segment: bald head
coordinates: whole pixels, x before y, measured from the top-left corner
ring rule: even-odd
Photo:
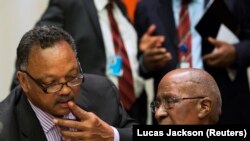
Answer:
[[[216,82],[215,81],[212,76],[205,71],[200,69],[188,68],[186,69],[176,69],[166,74],[162,79],[159,84],[159,87],[165,87],[167,83],[168,84],[175,84],[182,85],[181,89],[182,88],[188,88],[188,90],[194,90],[205,96],[209,96],[209,95],[213,96],[220,95],[220,92]]]
[[[221,98],[219,89],[215,81],[212,76],[205,71],[200,69],[189,68],[185,69],[176,69],[166,74],[162,79],[159,84],[158,88],[157,99],[161,99],[163,102],[167,97],[174,96],[172,97],[188,98],[184,100],[187,104],[192,103],[183,107],[180,106],[183,112],[189,105],[190,109],[194,109],[197,105],[202,104],[199,106],[205,106],[205,116],[198,116],[200,112],[204,113],[204,109],[197,109],[196,113],[193,113],[196,111],[194,110],[185,114],[191,113],[198,115],[193,115],[193,117],[198,117],[198,119],[193,118],[193,120],[191,115],[190,118],[190,123],[199,124],[212,124],[217,122],[219,118],[221,111]],[[158,116],[159,121],[160,120],[160,116]],[[189,115],[183,115],[186,117]],[[178,102],[176,105],[181,102]],[[196,103],[193,101],[197,101]],[[156,117],[157,119],[157,112]],[[191,107],[194,106],[194,108]]]

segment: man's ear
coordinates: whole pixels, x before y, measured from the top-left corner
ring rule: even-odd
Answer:
[[[204,97],[206,98],[201,99],[199,103],[200,107],[199,105],[199,111],[198,118],[203,119],[204,118],[210,113],[211,109],[211,99],[208,97]]]
[[[25,77],[25,74],[23,72],[19,71],[17,71],[16,74],[19,81],[19,83],[25,93],[26,91],[27,93],[28,89],[27,77]]]

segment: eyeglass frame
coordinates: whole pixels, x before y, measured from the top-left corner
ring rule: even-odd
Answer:
[[[153,113],[154,113],[159,109],[162,104],[165,104],[163,105],[165,109],[170,109],[174,107],[174,104],[180,102],[184,100],[193,99],[202,99],[206,97],[204,96],[197,96],[195,97],[167,97],[166,100],[165,98],[163,103],[156,100],[155,100],[152,102],[151,102],[150,106]],[[159,103],[159,104],[157,107],[156,104],[158,101]]]
[[[80,72],[79,76],[77,76],[70,80],[66,82],[62,83],[50,84],[46,86],[44,86],[39,82],[40,81],[36,79],[27,72],[28,71],[22,70],[18,70],[20,71],[26,74],[27,74],[28,77],[32,79],[30,80],[34,80],[32,81],[35,82],[36,85],[40,87],[45,94],[53,94],[58,92],[61,91],[64,86],[65,85],[71,88],[72,86],[68,85],[68,83],[77,78],[78,78],[82,79],[80,83],[76,85],[73,86],[76,86],[77,86],[83,83],[84,81],[84,75],[79,61],[77,61],[78,63],[78,67],[79,65]],[[48,88],[52,86],[56,86],[57,85],[61,85],[60,89],[56,90],[58,91],[52,92],[48,92]]]

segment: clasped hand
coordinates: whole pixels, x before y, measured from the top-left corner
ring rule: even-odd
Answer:
[[[209,37],[208,40],[215,48],[214,49],[212,52],[203,56],[204,61],[209,65],[215,67],[228,67],[234,63],[236,58],[236,51],[234,46],[228,43],[223,41],[219,41],[211,37]]]

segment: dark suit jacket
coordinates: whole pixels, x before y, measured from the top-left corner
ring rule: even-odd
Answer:
[[[112,126],[117,128],[120,135],[120,139],[124,141],[132,140],[132,125],[136,123],[128,116],[121,105],[119,101],[118,93],[116,87],[106,78],[100,76],[94,75],[85,74],[85,80],[81,88],[81,94],[77,100],[77,104],[82,108],[87,111],[93,112],[103,120]],[[43,131],[38,119],[35,114],[27,100],[26,96],[18,85],[8,96],[4,101],[0,103],[0,122],[2,122],[3,126],[2,132],[0,132],[0,141],[46,141],[46,137]]]
[[[250,106],[246,103],[250,103],[250,96],[246,69],[250,64],[250,18],[248,8],[250,3],[246,0],[225,0],[227,5],[233,14],[236,20],[240,26],[240,33],[239,37],[241,41],[240,43],[235,45],[237,56],[236,63],[231,67],[237,69],[237,74],[236,79],[232,82],[228,76],[225,68],[216,68],[210,67],[204,64],[205,69],[215,78],[218,84],[222,94],[223,108],[221,120],[225,123],[239,123],[237,122],[243,123],[247,122],[250,123]],[[142,70],[141,72],[144,77],[149,77],[153,76],[154,80],[155,90],[159,82],[165,73],[176,68],[178,61],[177,47],[178,41],[176,30],[176,26],[173,14],[172,5],[172,0],[142,0],[137,6],[135,16],[135,26],[140,38],[143,34],[151,24],[156,24],[157,28],[154,34],[159,35],[164,35],[166,40],[165,39],[164,45],[167,49],[171,53],[173,58],[167,66],[157,72],[145,73]],[[204,41],[202,47],[206,47],[208,44]],[[202,51],[203,56],[205,52]]]
[[[97,74],[105,76],[106,63],[105,48],[101,30],[98,18],[97,10],[96,9],[93,0],[51,0],[48,7],[43,15],[37,25],[56,25],[62,28],[72,35],[76,42],[78,54],[79,61],[80,61],[84,72]],[[125,17],[127,17],[125,8],[123,4],[119,0],[115,0],[115,1],[123,13]]]

